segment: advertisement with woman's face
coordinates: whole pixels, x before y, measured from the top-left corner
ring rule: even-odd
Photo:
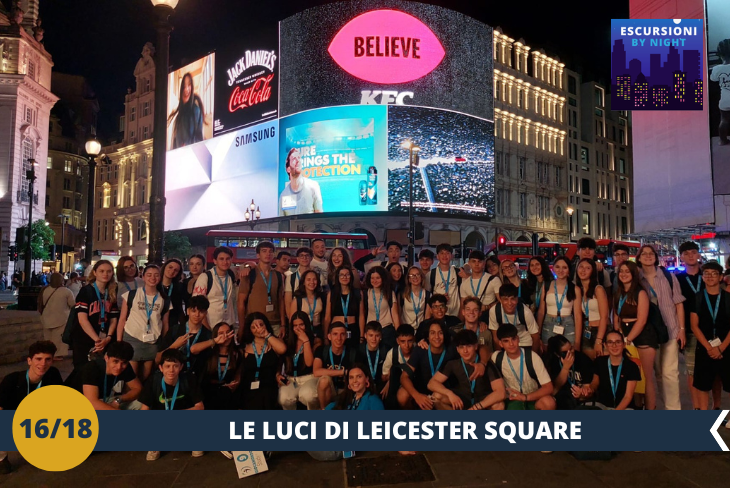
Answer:
[[[213,137],[213,124],[215,55],[212,53],[169,74],[168,87],[167,141],[167,151],[190,145]]]

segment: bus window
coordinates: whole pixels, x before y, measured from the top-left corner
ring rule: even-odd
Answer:
[[[272,241],[275,247],[278,248],[286,248],[287,246],[287,239],[273,238]]]
[[[337,241],[334,239],[325,239],[325,246],[328,248],[332,248],[337,247]]]
[[[259,244],[260,240],[258,237],[252,237],[247,240],[247,247],[252,248],[254,248]]]
[[[288,247],[292,249],[296,249],[302,247],[309,247],[309,243],[310,243],[309,239],[302,239],[290,238],[289,241],[289,245]]]
[[[348,248],[353,249],[368,249],[367,244],[367,240],[361,239],[357,239],[359,240],[352,240],[348,241],[349,245]]]
[[[228,245],[228,241],[227,238],[223,237],[225,238],[216,237],[214,240],[214,246],[217,247],[222,246],[226,246]]]

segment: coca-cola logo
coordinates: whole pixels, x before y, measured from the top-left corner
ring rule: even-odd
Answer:
[[[336,63],[351,75],[366,81],[382,84],[404,83],[421,78],[434,70],[441,62],[445,55],[445,50],[432,30],[418,19],[404,12],[384,9],[367,12],[349,21],[334,37],[329,47],[328,51]]]
[[[274,73],[259,78],[251,84],[243,88],[240,86],[236,86],[230,96],[228,108],[230,113],[261,103],[268,101],[271,97],[272,91],[271,83],[274,77]]]

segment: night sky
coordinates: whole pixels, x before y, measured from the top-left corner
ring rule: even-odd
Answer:
[[[123,112],[123,102],[126,89],[134,86],[133,70],[146,41],[155,42],[153,9],[150,0],[40,0],[40,13],[45,31],[44,44],[53,57],[55,71],[85,76],[98,96],[100,107],[99,135],[102,139],[115,134],[118,116]],[[610,22],[612,18],[629,18],[629,0],[620,0],[598,4],[581,0],[564,0],[560,2],[530,1],[515,3],[504,0],[441,0],[424,2],[443,6],[462,12],[494,27],[501,26],[504,33],[515,39],[523,38],[532,49],[544,48],[547,55],[558,56],[570,68],[582,71],[586,79],[597,79],[605,84],[610,80]],[[331,2],[326,0],[180,0],[172,20],[175,29],[171,36],[170,65],[179,67],[240,37],[254,36],[261,25],[270,25],[303,9]],[[600,16],[595,14],[597,8],[603,9]]]

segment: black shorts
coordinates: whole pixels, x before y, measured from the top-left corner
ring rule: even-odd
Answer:
[[[705,348],[698,343],[695,356],[695,364],[693,382],[693,387],[700,391],[707,392],[711,391],[715,378],[719,376],[722,382],[722,387],[725,392],[730,392],[730,354],[724,354],[722,359],[716,360],[711,358]]]

